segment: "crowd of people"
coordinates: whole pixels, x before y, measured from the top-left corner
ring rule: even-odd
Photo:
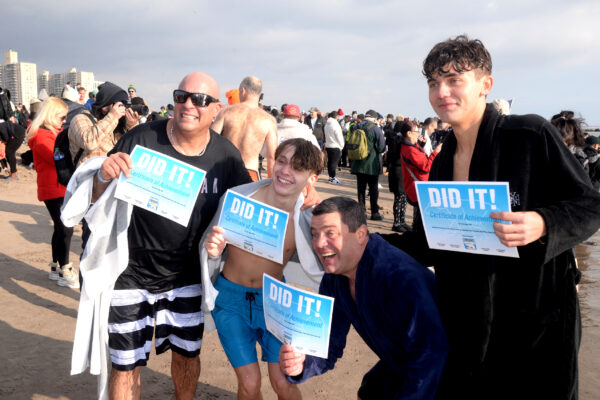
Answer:
[[[54,225],[49,277],[63,286],[82,289],[71,371],[100,373],[99,398],[141,398],[140,374],[149,357],[152,340],[158,354],[171,350],[171,373],[177,399],[193,399],[200,374],[200,352],[206,317],[212,315],[224,350],[237,377],[239,399],[261,399],[261,379],[255,343],[260,343],[273,389],[281,399],[301,399],[298,384],[332,369],[343,353],[350,325],[381,360],[357,384],[358,399],[486,399],[577,398],[577,360],[581,331],[576,285],[581,280],[572,248],[600,228],[600,157],[598,138],[583,135],[582,122],[570,111],[562,111],[549,121],[535,115],[510,115],[506,101],[486,102],[493,85],[491,57],[481,41],[461,36],[434,45],[423,64],[431,106],[437,115],[420,122],[400,114],[384,116],[373,109],[345,114],[341,109],[324,112],[313,106],[304,114],[296,104],[284,104],[279,108],[262,106],[262,81],[254,76],[245,77],[237,90],[227,92],[228,106],[222,107],[218,82],[203,71],[187,74],[173,92],[173,104],[151,112],[132,84],[126,90],[108,81],[86,97],[86,89],[66,86],[61,96],[48,96],[29,116],[23,106],[1,119],[0,134],[12,180],[16,178],[15,151],[24,139],[32,151],[40,201],[44,201]],[[518,248],[518,259],[429,249],[416,197],[415,181],[510,182],[511,212],[492,212],[495,233],[503,245]],[[327,359],[303,354],[289,344],[284,345],[266,329],[261,300],[263,272],[285,282],[284,268],[300,266],[301,283],[335,299]],[[130,178],[133,165],[130,155],[137,144],[207,172],[187,227],[140,207],[117,201],[114,195],[120,173]],[[281,264],[228,244],[218,223],[224,195],[228,189],[290,213]],[[331,185],[341,185],[336,172],[345,167],[356,177],[357,199],[334,197],[321,202],[314,184],[324,167]],[[368,231],[367,219],[382,220],[379,204],[380,176],[386,176],[394,197],[392,232],[380,235]],[[83,245],[79,278],[68,259],[74,224],[83,223]],[[61,184],[62,171],[57,171],[57,154],[68,159],[69,185]],[[61,130],[69,142],[65,154],[57,152]],[[406,223],[407,203],[414,207],[412,227]]]

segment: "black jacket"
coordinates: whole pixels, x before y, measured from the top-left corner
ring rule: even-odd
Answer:
[[[318,140],[324,141],[324,128],[326,123],[326,119],[322,116],[317,116],[317,119],[315,124],[314,129],[313,129],[311,117],[310,116],[305,119],[305,123],[310,127],[313,132],[313,133],[317,139]]]

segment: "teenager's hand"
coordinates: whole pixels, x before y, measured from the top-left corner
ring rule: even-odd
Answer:
[[[292,376],[296,376],[301,374],[303,370],[304,366],[305,355],[301,353],[295,351],[293,347],[288,344],[283,344],[280,350],[279,359],[280,368],[285,375]]]
[[[320,197],[315,188],[310,184],[308,184],[303,188],[302,193],[304,196],[304,202],[301,208],[302,211],[317,205],[320,203]]]
[[[226,241],[224,235],[224,230],[216,225],[211,228],[213,229],[207,234],[205,241],[204,246],[209,256],[214,257],[218,257],[223,251],[226,245]]]
[[[537,240],[546,235],[546,228],[545,221],[539,213],[531,211],[529,212],[494,212],[490,214],[490,218],[511,222],[511,224],[503,224],[494,220],[494,229],[495,233],[503,244],[508,247],[523,246]]]

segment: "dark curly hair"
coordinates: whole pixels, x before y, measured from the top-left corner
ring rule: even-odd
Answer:
[[[551,124],[557,128],[561,135],[567,146],[575,145],[576,146],[585,146],[585,140],[583,131],[581,126],[585,121],[581,118],[576,118],[573,111],[565,110],[555,115],[551,119]]]
[[[474,70],[481,70],[490,76],[492,69],[492,61],[489,53],[481,41],[477,39],[471,40],[465,35],[460,35],[453,39],[449,39],[434,46],[427,56],[423,64],[423,74],[429,81],[435,75],[449,72],[444,68],[450,65],[459,73]]]

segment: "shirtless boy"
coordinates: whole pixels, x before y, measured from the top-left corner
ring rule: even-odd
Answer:
[[[240,103],[229,106],[221,111],[212,125],[212,129],[221,134],[232,142],[239,150],[250,175],[253,181],[260,180],[259,163],[259,155],[264,145],[266,149],[267,173],[270,178],[273,166],[275,149],[277,145],[277,127],[275,119],[268,113],[259,108],[259,101],[262,90],[262,81],[256,77],[250,76],[243,79],[239,88]]]
[[[229,246],[227,257],[221,274],[217,279],[214,285],[219,292],[212,312],[222,345],[235,371],[238,381],[238,399],[261,399],[260,385],[261,376],[256,353],[256,341],[262,345],[263,361],[267,361],[270,381],[279,399],[301,399],[301,393],[296,386],[288,382],[279,367],[278,358],[281,342],[266,330],[262,305],[262,286],[263,272],[277,279],[283,280],[283,270],[297,248],[295,231],[294,213],[299,212],[298,199],[304,187],[308,184],[314,184],[322,168],[321,152],[309,141],[302,139],[291,139],[281,143],[275,153],[275,162],[273,168],[273,179],[262,184],[250,197],[290,213],[284,245],[283,263],[279,264],[261,257],[254,255],[234,246]],[[222,227],[214,226],[204,241],[204,247],[211,258],[220,256],[226,245]]]

